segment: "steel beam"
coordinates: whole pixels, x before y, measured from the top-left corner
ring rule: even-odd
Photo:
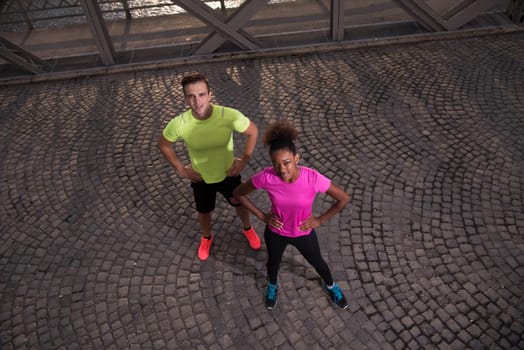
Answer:
[[[128,19],[132,19],[132,16],[128,2],[128,0],[122,0],[123,7],[126,15],[127,20]]]
[[[524,0],[512,0],[509,5],[508,8],[507,13],[511,20],[515,23],[520,24],[524,23]]]
[[[27,13],[27,11],[30,5],[30,3],[27,3],[25,7],[24,5],[26,2],[22,0],[18,0],[20,1],[15,2],[16,5],[20,11],[23,17],[25,22],[30,30],[34,29],[32,22]]]
[[[443,19],[447,20],[452,17],[458,14],[466,8],[478,0],[463,0],[463,1],[457,4],[445,13],[442,17]]]
[[[34,74],[43,73],[50,70],[50,65],[45,61],[27,51],[13,43],[2,37],[0,37],[0,57],[1,57],[15,66],[20,69]]]
[[[88,23],[100,57],[104,65],[111,65],[116,63],[114,48],[106,26],[99,6],[97,0],[80,0],[82,7],[87,18]]]
[[[344,38],[344,20],[345,0],[331,0],[331,37],[332,41],[342,41]]]
[[[446,21],[441,18],[434,10],[423,2],[419,0],[394,0],[397,4],[407,12],[414,18],[425,28],[430,31],[443,31],[448,30]]]
[[[258,48],[258,45],[239,33],[234,28],[223,22],[223,20],[217,16],[211,8],[201,1],[195,0],[173,0],[173,2],[205,23],[223,36],[243,49],[254,50]]]
[[[253,38],[247,33],[241,30],[241,27],[257,12],[267,5],[267,0],[250,0],[243,3],[230,17],[226,22],[226,25],[235,31],[239,33],[258,46],[255,39]],[[222,35],[216,32],[214,32],[204,39],[198,48],[193,52],[196,54],[206,54],[214,52],[216,50],[226,41]]]
[[[460,4],[456,7],[460,10],[458,11],[448,13],[448,17],[445,17],[447,22],[447,28],[451,30],[459,28],[471,21],[475,18],[480,14],[485,12],[491,9],[497,5],[500,0],[465,0]]]

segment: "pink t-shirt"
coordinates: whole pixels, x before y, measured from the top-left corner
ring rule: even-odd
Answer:
[[[269,227],[272,231],[283,236],[292,237],[296,237],[309,234],[312,230],[304,231],[300,231],[298,227],[304,221],[311,216],[313,204],[316,194],[320,192],[324,193],[329,189],[331,182],[328,178],[321,174],[317,171],[307,167],[299,166],[299,177],[293,183],[286,183],[278,176],[272,167],[268,167],[251,177],[251,184],[257,189],[263,189],[267,191],[272,204],[271,211],[281,219],[283,223],[283,228],[279,229],[273,227]]]

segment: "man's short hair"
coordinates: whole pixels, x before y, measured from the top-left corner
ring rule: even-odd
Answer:
[[[194,73],[184,77],[181,81],[181,83],[183,90],[185,96],[185,88],[187,85],[202,81],[206,84],[208,92],[210,89],[207,77],[200,73]]]

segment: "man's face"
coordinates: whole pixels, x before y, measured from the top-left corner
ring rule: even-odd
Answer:
[[[184,90],[185,94],[185,101],[190,107],[192,111],[193,116],[198,119],[207,119],[212,113],[211,99],[212,95],[208,89],[206,83],[202,81],[197,81],[197,82],[186,85]]]

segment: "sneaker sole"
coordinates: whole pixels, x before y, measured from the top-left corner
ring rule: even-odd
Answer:
[[[273,310],[277,305],[276,301],[275,304],[272,306],[266,306],[266,309],[269,310]]]
[[[211,246],[213,242],[212,240],[209,247],[209,248],[205,257],[206,258],[202,257],[201,258],[200,246],[197,252],[197,257],[198,257],[200,261],[205,261],[209,258],[210,254]]]
[[[251,242],[247,237],[247,236],[244,235],[247,240],[249,245],[251,249],[255,250],[259,250],[261,248],[261,243],[260,241],[259,243],[260,245],[256,246],[253,246]]]
[[[200,261],[207,261],[209,257],[209,256],[205,258],[203,258],[199,256],[200,257],[198,257]]]
[[[345,306],[340,306],[333,301],[329,292],[329,291],[324,288],[323,289],[324,291],[327,295],[328,296],[331,303],[339,308],[344,310],[345,308],[346,310],[349,306],[348,302]]]

